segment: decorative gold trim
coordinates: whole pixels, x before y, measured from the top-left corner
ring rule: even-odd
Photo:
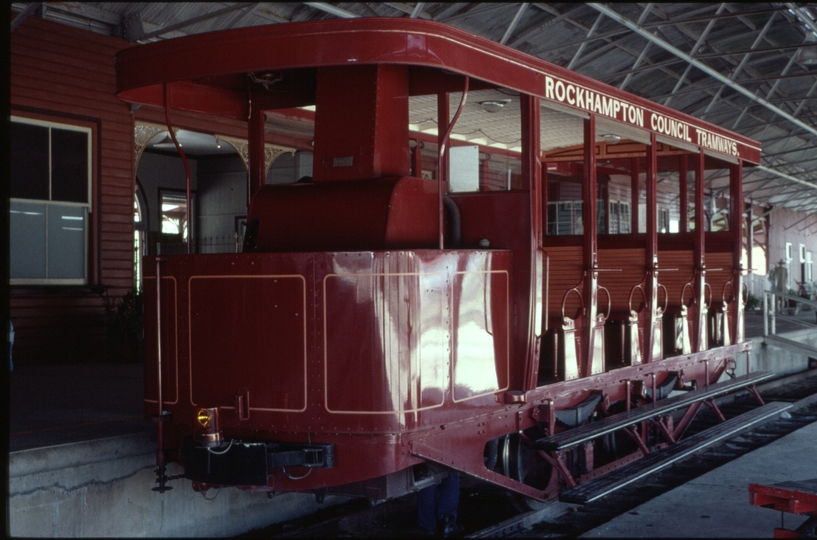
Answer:
[[[166,126],[146,122],[136,121],[134,124],[134,178],[138,169],[139,161],[143,152],[147,145],[153,138],[162,133],[167,131]],[[217,141],[222,141],[231,145],[236,151],[244,163],[245,166],[248,170],[249,156],[248,143],[246,140],[220,135],[214,135]],[[288,153],[293,156],[297,150],[294,148],[270,144],[265,144],[265,175],[268,173],[272,163],[284,153]],[[174,133],[178,134],[179,128],[173,127]]]
[[[268,174],[271,164],[284,153],[289,153],[294,156],[296,149],[287,147],[269,144],[265,144],[265,175]],[[229,144],[234,148],[244,162],[246,168],[249,169],[249,157],[248,142],[245,140],[225,136],[217,135],[216,138]]]
[[[155,124],[137,121],[134,124],[134,177],[138,168],[139,161],[143,152],[147,145],[154,137],[163,132],[167,132],[167,127]],[[178,128],[174,128],[174,133],[178,133]]]

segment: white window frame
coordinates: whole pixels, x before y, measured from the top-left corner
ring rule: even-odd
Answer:
[[[785,259],[788,278],[786,285],[788,289],[792,289],[792,269],[793,251],[792,242],[786,242],[785,247]]]
[[[46,253],[45,266],[46,278],[40,278],[18,277],[9,279],[9,285],[84,285],[88,284],[89,268],[88,260],[89,246],[89,230],[91,222],[90,215],[92,211],[93,147],[93,129],[89,127],[52,121],[48,121],[12,115],[10,118],[11,122],[33,125],[83,133],[87,136],[87,163],[86,202],[72,202],[47,199],[10,198],[10,204],[27,205],[46,205],[46,230],[45,247]],[[71,278],[51,278],[47,277],[48,269],[48,255],[49,247],[47,235],[48,225],[48,210],[60,207],[67,207],[82,208],[84,220],[83,253],[83,277]],[[49,198],[51,193],[51,164],[49,163]],[[15,255],[11,245],[11,237],[9,240],[10,258]],[[51,157],[51,142],[49,133],[49,162]]]

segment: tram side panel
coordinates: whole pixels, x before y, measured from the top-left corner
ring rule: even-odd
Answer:
[[[434,427],[486,413],[496,406],[495,395],[509,388],[511,255],[508,251],[457,252],[417,251],[383,252],[229,254],[166,257],[161,265],[163,409],[172,415],[166,445],[169,459],[178,460],[183,439],[196,431],[196,414],[201,407],[217,408],[225,440],[335,444],[336,467],[316,472],[311,480],[294,483],[279,470],[271,473],[278,489],[308,489],[339,485],[396,472],[418,461],[402,448],[403,437],[428,436]],[[145,415],[157,414],[157,352],[147,351]],[[156,292],[147,292],[147,336],[156,337]]]

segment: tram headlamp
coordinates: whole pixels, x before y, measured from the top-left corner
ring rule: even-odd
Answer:
[[[220,428],[219,421],[218,408],[202,408],[197,412],[196,419],[201,429],[194,434],[194,441],[198,446],[211,447],[218,446],[223,442],[223,437]]]
[[[212,420],[213,416],[211,410],[202,408],[204,409],[200,409],[197,415],[197,419],[202,428],[206,429],[210,424]]]

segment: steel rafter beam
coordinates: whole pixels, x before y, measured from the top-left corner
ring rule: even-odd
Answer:
[[[715,23],[715,20],[710,20],[703,32],[701,33],[689,54],[691,58],[694,58],[698,50],[709,34]],[[684,72],[677,82],[669,97],[666,98],[664,105],[668,107],[674,93],[679,90],[692,68],[692,64],[688,64]],[[716,13],[717,16],[724,10],[726,5],[725,3],[721,3]]]
[[[729,76],[729,80],[734,80],[741,72],[751,55],[756,48],[764,39],[766,34],[775,18],[776,12],[772,14],[772,15],[764,26],[764,27],[758,35],[750,48],[750,52],[748,52],[744,55],[739,64],[732,72]],[[716,96],[712,100],[701,117],[703,119],[719,99],[725,87],[721,86]]]
[[[427,14],[422,11],[423,7],[424,7],[424,3],[420,2],[418,2],[415,6],[414,10],[410,13],[410,18],[416,18],[422,15],[426,15],[425,16],[420,18],[426,18],[430,19],[430,15]]]
[[[239,3],[207,14],[174,24],[140,36],[137,41],[143,41],[186,27],[239,10],[254,9],[257,3],[253,3],[247,4],[243,3]]]
[[[524,41],[546,29],[567,19],[575,10],[579,9],[579,5],[543,23],[537,24],[524,32],[512,42],[508,45],[514,48],[518,48]],[[546,12],[550,15],[552,13]]]
[[[677,79],[679,75],[666,67],[673,64],[683,62],[683,58],[677,58],[676,60],[653,63],[650,59],[646,60],[651,64],[643,70],[647,72],[653,69],[658,69],[671,77]],[[608,42],[602,49],[612,47],[616,47],[630,54],[635,58],[638,54],[619,42],[606,37],[607,33],[603,35],[599,35],[596,39],[603,39]],[[537,7],[550,14],[563,15],[550,6],[538,4],[533,4]],[[565,21],[585,31],[589,29],[580,22],[567,17]],[[751,116],[756,119],[759,123],[766,124],[769,119],[758,117],[754,114]],[[732,107],[737,108],[731,99],[723,99],[723,101]],[[714,96],[715,91],[702,90]],[[529,51],[530,54],[538,54],[542,51]],[[560,46],[555,49],[560,49]]]
[[[527,9],[530,3],[522,3],[518,9],[513,19],[508,27],[505,32],[499,43],[504,45],[508,40],[513,33],[517,26],[522,16]]]
[[[304,2],[304,4],[310,7],[336,16],[342,18],[358,18],[360,15],[327,3],[319,2]]]
[[[817,129],[804,123],[785,111],[768,102],[763,98],[730,80],[715,70],[692,57],[663,40],[651,34],[635,23],[604,5],[593,3],[586,4],[599,11],[665,50],[683,59],[708,75],[720,81],[732,89],[785,118],[795,125],[816,136],[817,136]]]
[[[431,20],[432,18],[430,14],[423,10],[425,3],[421,2],[416,3],[413,7],[405,3],[387,2],[384,4],[386,5],[407,14],[412,18],[419,18],[427,20]]]
[[[772,87],[766,94],[765,101],[772,106],[774,106],[768,101],[771,97],[777,90],[780,84],[780,80],[776,79]],[[785,76],[794,64],[795,59],[797,55],[792,55],[789,60],[781,75]],[[749,107],[747,106],[741,113],[738,119],[735,123],[732,129],[734,130],[739,122],[742,118],[745,112]],[[762,138],[768,128],[768,124],[765,130],[761,133],[760,137]],[[817,131],[814,132],[817,134]]]
[[[809,188],[817,190],[817,186],[813,183],[802,180],[791,176],[781,172],[774,169],[769,168],[763,165],[758,165],[754,167],[755,170],[762,171],[769,174],[777,176],[786,180],[790,182],[796,183]]]
[[[11,21],[10,26],[10,32],[14,32],[15,29],[30,16],[34,14],[39,8],[42,3],[40,2],[32,2],[21,12],[17,15],[15,19]]]
[[[699,17],[695,16],[684,18],[674,18],[671,20],[657,21],[643,24],[643,28],[652,28],[664,26],[677,25],[693,23],[707,22],[711,20],[719,20],[771,13],[775,13],[783,10],[782,6],[773,8],[744,11],[737,13],[729,12],[725,14],[715,16],[711,15],[703,16]]]
[[[467,3],[454,3],[449,6],[433,17],[433,20],[438,21],[445,21],[446,17],[455,14],[459,11],[464,7],[468,5]]]
[[[796,4],[792,3],[785,3],[786,7],[790,10],[795,13],[799,20],[807,26],[813,33],[817,34],[817,25],[808,15],[803,12],[801,7]]]
[[[497,3],[475,4],[466,3],[465,5],[468,6],[473,5],[478,7],[466,11],[452,16],[444,22],[451,23],[450,22],[476,15],[482,15],[501,9],[505,9],[508,7],[503,3]]]
[[[604,17],[602,14],[599,14],[587,34],[587,38],[583,41],[567,66],[567,69],[573,70],[576,63],[578,59],[584,51],[591,38]]]

